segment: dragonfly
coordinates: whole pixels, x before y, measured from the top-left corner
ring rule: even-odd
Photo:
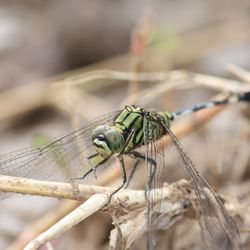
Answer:
[[[51,178],[56,181],[71,177],[78,180],[84,180],[92,173],[96,176],[99,169],[107,167],[112,160],[116,159],[119,163],[121,169],[123,181],[121,185],[111,194],[110,198],[120,190],[128,185],[139,162],[145,162],[148,174],[148,178],[146,190],[148,203],[148,227],[150,232],[154,227],[156,219],[151,217],[153,207],[154,193],[154,188],[159,188],[163,186],[164,180],[161,176],[166,171],[165,162],[161,155],[157,150],[157,143],[163,136],[168,136],[172,142],[193,184],[201,212],[202,228],[202,233],[206,246],[212,249],[223,249],[232,250],[241,249],[239,233],[238,229],[233,219],[227,212],[223,204],[220,199],[204,178],[195,167],[191,160],[185,152],[183,147],[175,135],[170,128],[173,121],[178,117],[205,109],[221,105],[232,104],[239,102],[250,102],[250,91],[242,94],[232,94],[226,98],[198,104],[180,111],[175,112],[155,111],[150,111],[144,108],[136,106],[126,106],[121,110],[99,117],[87,123],[82,127],[43,146],[38,148],[28,148],[0,156],[0,174],[5,175],[25,177],[49,180]],[[126,170],[124,157],[129,157],[135,161],[129,176]],[[150,235],[147,239],[147,249],[155,249],[154,241]],[[80,169],[87,164],[89,168],[84,174],[77,178]],[[138,150],[143,147],[144,151]]]

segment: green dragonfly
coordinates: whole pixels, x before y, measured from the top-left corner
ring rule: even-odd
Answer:
[[[192,107],[174,113],[167,112],[149,111],[143,108],[134,106],[127,106],[122,110],[105,115],[93,120],[86,124],[81,128],[55,140],[47,145],[39,148],[19,150],[5,155],[0,156],[0,174],[5,175],[17,176],[58,181],[66,178],[72,178],[82,180],[86,179],[91,173],[96,173],[110,164],[111,160],[115,160],[119,161],[122,172],[123,179],[122,183],[111,196],[127,185],[132,177],[138,163],[143,161],[146,163],[148,174],[147,192],[148,204],[148,225],[150,233],[154,229],[155,221],[151,216],[153,207],[154,189],[162,187],[165,180],[161,177],[166,169],[164,160],[161,153],[157,152],[157,142],[164,136],[168,136],[175,147],[192,181],[200,207],[202,216],[202,231],[204,240],[207,246],[213,249],[223,249],[228,250],[241,249],[239,234],[236,224],[226,211],[221,201],[206,181],[196,169],[180,143],[170,128],[171,124],[176,117],[195,112],[199,110],[221,105],[237,103],[241,101],[250,102],[250,91],[240,95],[232,94],[228,98],[195,105]],[[125,156],[134,159],[134,166],[128,175],[124,160]],[[147,242],[148,249],[155,249],[155,243],[152,237],[149,236]],[[82,166],[90,166],[83,176],[78,175]],[[143,147],[144,151],[139,149]],[[64,170],[67,165],[67,171]]]

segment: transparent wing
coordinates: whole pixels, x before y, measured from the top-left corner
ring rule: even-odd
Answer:
[[[87,159],[88,156],[94,152],[91,146],[91,133],[93,129],[99,125],[104,124],[108,125],[114,122],[114,120],[119,111],[117,111],[92,120],[83,125],[81,128],[57,139],[45,146],[38,148],[28,148],[24,149],[0,156],[0,175],[7,175],[32,178],[41,180],[64,181],[69,181],[70,178],[83,175],[83,173],[91,167]]]
[[[158,237],[157,230],[159,222],[160,211],[161,203],[161,199],[162,193],[159,192],[163,186],[165,178],[164,177],[164,150],[157,150],[156,143],[157,145],[156,136],[157,138],[157,133],[156,129],[153,124],[149,120],[145,120],[144,124],[144,141],[147,146],[145,150],[145,156],[147,168],[148,177],[147,192],[147,226],[148,230],[147,237],[147,249],[157,249]],[[155,190],[157,190],[157,196],[155,191]]]
[[[225,209],[223,205],[218,197],[206,181],[200,174],[196,169],[190,159],[184,151],[182,146],[176,137],[170,129],[166,127],[171,139],[183,161],[186,169],[188,173],[192,180],[196,193],[201,208],[202,216],[202,228],[203,238],[207,246],[211,249],[236,250],[241,249],[239,233],[236,224],[230,216]]]

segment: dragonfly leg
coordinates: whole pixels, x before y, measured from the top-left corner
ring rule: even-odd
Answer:
[[[134,164],[132,168],[132,170],[129,176],[128,176],[126,184],[125,183],[124,188],[127,188],[130,182],[133,177],[135,172],[136,172],[139,162],[139,160],[137,159]]]
[[[70,179],[71,180],[82,180],[86,178],[90,173],[95,172],[94,169],[97,167],[93,168],[86,172],[83,176],[79,177],[75,177]]]
[[[154,165],[156,166],[156,161],[151,158],[147,157],[149,158],[147,158],[142,154],[137,151],[132,151],[130,152],[126,155],[130,155],[129,156],[136,159],[137,158],[141,159],[142,160],[146,161],[146,160],[150,162]]]
[[[136,151],[133,151],[131,152],[125,155],[127,155],[131,157],[131,158],[136,159],[136,163],[135,161],[133,168],[132,166],[132,170],[129,176],[126,184],[124,188],[128,188],[126,187],[128,186],[136,171],[139,163],[139,159],[144,161],[146,160],[145,156]],[[156,163],[153,159],[149,158],[148,157],[148,161],[149,161],[154,165],[156,165]]]
[[[122,172],[123,180],[122,184],[112,193],[111,194],[109,198],[107,203],[104,206],[104,207],[108,205],[109,204],[111,199],[114,194],[115,194],[124,187],[127,181],[127,177],[124,161],[122,154],[120,157],[119,155],[119,159]]]
[[[147,158],[142,154],[136,151],[132,151],[129,153],[129,157],[130,156],[134,158],[138,158],[142,160],[146,161],[146,160],[152,164],[153,168],[150,172],[150,175],[148,181],[147,188],[146,193],[147,191],[147,190],[151,190],[152,186],[153,179],[156,171],[156,167],[157,165],[156,161],[151,158]]]
[[[107,161],[107,159],[103,159],[102,161],[98,162],[98,164],[97,164],[92,168],[86,172],[83,176],[79,177],[71,178],[71,180],[82,180],[86,178],[89,174],[93,172],[96,179],[97,179],[97,176],[96,171],[98,167],[99,166],[103,164],[103,163]],[[94,155],[92,156],[94,156],[98,155],[96,154]]]

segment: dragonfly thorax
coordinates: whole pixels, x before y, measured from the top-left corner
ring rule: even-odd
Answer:
[[[169,126],[173,118],[172,114],[167,112],[151,112],[139,107],[131,106],[127,106],[119,112],[111,126],[105,125],[101,125],[95,128],[92,133],[92,140],[93,146],[96,151],[97,155],[101,156],[103,160],[106,159],[106,160],[113,154],[122,152],[127,153],[136,148],[149,143],[149,142],[154,141],[162,137],[166,133],[165,126]]]
[[[92,135],[92,140],[93,146],[98,153],[102,156],[105,157],[105,156],[109,156],[114,153],[118,153],[123,149],[124,145],[124,139],[121,133],[115,128],[110,126],[104,125],[100,125],[93,130]]]

